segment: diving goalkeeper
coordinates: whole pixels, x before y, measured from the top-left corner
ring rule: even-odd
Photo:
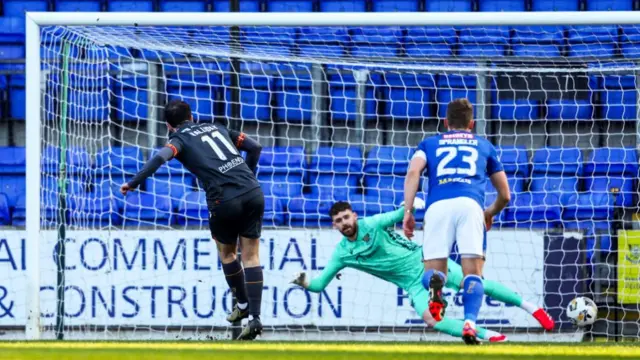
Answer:
[[[321,292],[340,271],[347,267],[362,271],[394,284],[407,292],[416,311],[428,325],[441,332],[458,337],[462,336],[463,320],[444,318],[436,323],[429,311],[429,294],[421,282],[424,270],[421,247],[395,231],[393,226],[402,220],[404,215],[404,206],[394,211],[364,218],[359,221],[349,202],[336,202],[330,210],[333,226],[345,236],[337,246],[329,262],[318,278],[309,281],[305,273],[298,273],[292,282],[312,292]],[[528,312],[547,330],[553,330],[554,322],[544,309],[528,302],[511,290],[496,281],[485,280],[484,293],[496,300],[520,307]],[[446,287],[458,291],[463,278],[461,266],[449,259]],[[477,328],[479,338],[492,342],[499,342],[507,339],[504,335],[487,329]]]

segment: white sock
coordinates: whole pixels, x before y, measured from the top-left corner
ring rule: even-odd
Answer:
[[[485,332],[485,337],[482,339],[487,340],[488,340],[492,337],[501,335],[501,334],[495,331],[489,330],[487,329]]]
[[[536,305],[526,301],[527,300],[522,300],[522,302],[520,306],[521,308],[531,314],[532,314],[540,308]]]
[[[248,303],[237,303],[237,305],[240,310],[244,310],[248,307]]]
[[[476,328],[476,325],[474,321],[469,320],[465,320],[465,325],[468,324],[474,329]]]

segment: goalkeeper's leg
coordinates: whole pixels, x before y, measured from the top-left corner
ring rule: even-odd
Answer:
[[[541,325],[546,330],[552,330],[554,327],[554,321],[546,311],[541,307],[531,303],[525,300],[518,294],[499,282],[485,279],[483,282],[484,286],[484,294],[498,301],[511,305],[519,307],[531,314]],[[460,290],[461,285],[463,278],[463,274],[461,266],[449,258],[448,263],[448,274],[446,287],[456,291]]]
[[[412,302],[412,304],[417,313],[421,315],[426,324],[438,331],[455,337],[462,338],[463,333],[464,321],[457,319],[452,319],[445,316],[442,320],[436,321],[431,314],[428,307],[429,305],[429,293],[425,290],[423,286],[412,286],[409,292]],[[491,342],[501,342],[506,341],[506,336],[497,332],[480,327],[476,328],[478,338]]]

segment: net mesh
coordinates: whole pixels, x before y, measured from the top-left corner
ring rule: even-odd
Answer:
[[[497,218],[489,239],[486,278],[502,282],[534,304],[545,306],[559,324],[560,332],[544,335],[550,340],[584,333],[570,324],[563,310],[572,298],[583,295],[594,298],[599,305],[599,318],[588,333],[607,338],[640,335],[637,321],[624,320],[626,314],[638,314],[637,288],[633,293],[633,253],[633,233],[624,236],[626,248],[621,247],[622,229],[630,229],[637,202],[637,94],[635,53],[638,27],[599,27],[301,27],[44,27],[42,32],[43,102],[42,220],[43,240],[41,305],[46,329],[54,328],[56,312],[58,225],[66,223],[64,286],[66,333],[82,336],[137,336],[162,338],[227,335],[226,313],[231,309],[231,300],[208,228],[205,198],[196,180],[174,159],[164,166],[136,192],[123,197],[118,190],[164,143],[167,133],[161,110],[167,100],[178,98],[190,103],[196,122],[218,122],[243,131],[264,145],[257,175],[266,196],[265,225],[261,254],[266,278],[262,309],[267,338],[304,336],[403,339],[425,330],[402,290],[362,273],[348,270],[322,294],[311,294],[287,283],[296,270],[316,275],[324,267],[340,235],[331,232],[328,209],[334,200],[348,200],[362,217],[395,209],[402,200],[402,189],[410,152],[423,138],[443,130],[447,102],[465,96],[475,105],[476,131],[497,145],[514,195],[510,206]],[[507,334],[532,340],[541,329],[526,311],[486,298],[479,324]],[[450,291],[450,316],[462,318],[460,298]],[[496,197],[494,190],[487,189],[487,205]]]

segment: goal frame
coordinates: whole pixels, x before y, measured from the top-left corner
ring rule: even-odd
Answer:
[[[419,12],[381,13],[297,13],[294,17],[289,13],[145,13],[138,12],[126,13],[100,12],[25,12],[26,33],[25,64],[27,94],[41,94],[43,83],[40,52],[41,40],[41,26],[245,26],[450,26],[463,25],[467,26],[512,25],[577,25],[640,24],[640,12],[597,12],[465,12],[437,13]],[[39,243],[40,239],[40,191],[26,191],[26,236],[28,269],[27,274],[27,311],[26,340],[38,340],[41,334],[40,309]],[[26,189],[40,189],[41,179],[41,123],[42,117],[41,96],[26,96],[26,126],[28,133],[26,140]]]

